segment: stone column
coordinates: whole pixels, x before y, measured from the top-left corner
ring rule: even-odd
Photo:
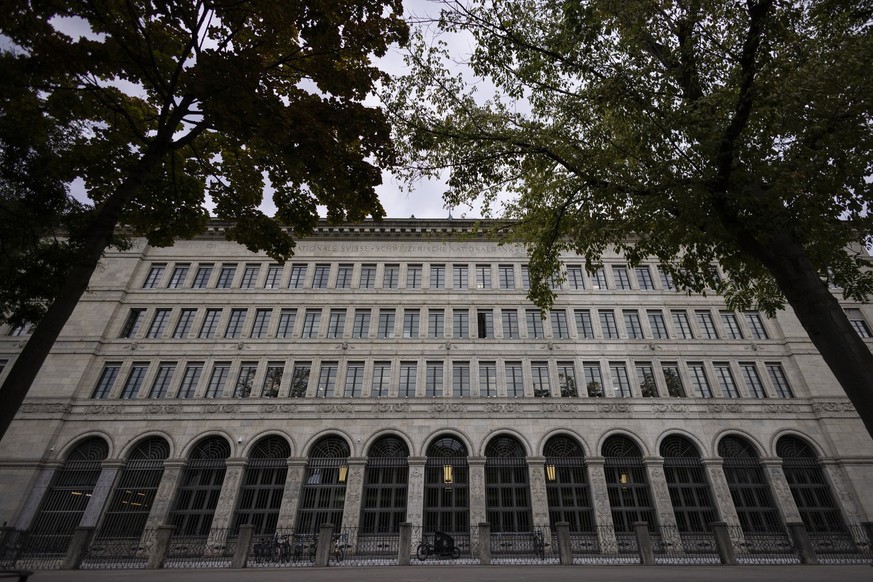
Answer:
[[[89,548],[94,536],[96,527],[76,527],[66,553],[61,563],[61,569],[67,570],[74,569],[79,569],[82,562]]]
[[[558,552],[561,565],[572,565],[573,563],[571,542],[568,522],[559,522],[554,524],[557,532],[557,536]]]
[[[487,521],[486,515],[485,482],[485,457],[468,457],[469,475],[470,528],[477,527],[479,523]]]
[[[411,550],[412,540],[412,524],[408,522],[404,522],[400,524],[399,533],[398,556],[398,566],[408,566],[411,562],[412,548]]]
[[[215,510],[207,543],[207,551],[223,551],[234,510],[236,506],[236,501],[242,476],[247,460],[243,458],[228,458],[226,462],[226,471],[218,501]]]
[[[588,473],[592,506],[594,510],[597,528],[598,542],[601,554],[616,553],[617,547],[612,516],[604,470],[604,459],[600,457],[588,457],[585,462]]]
[[[145,530],[155,530],[160,526],[167,525],[172,507],[171,505],[174,497],[181,474],[188,461],[182,459],[169,459],[164,461],[164,469],[163,474],[152,504],[146,523]]]
[[[713,534],[721,563],[725,565],[737,565],[733,544],[728,533],[727,523],[719,521],[709,524]]]
[[[58,460],[57,462],[47,463],[40,469],[34,482],[30,489],[26,500],[19,514],[14,526],[18,530],[29,530],[36,515],[46,492],[50,485],[56,470],[64,464]]]
[[[122,460],[104,460],[101,464],[101,472],[82,517],[79,526],[95,528],[102,514],[103,510],[110,495],[119,472],[126,463]]]
[[[413,529],[422,527],[423,523],[423,493],[425,485],[425,475],[426,457],[409,457],[408,462],[409,471],[408,475],[407,506],[407,512],[406,521],[410,523]]]
[[[484,522],[480,522],[478,526],[478,556],[480,561],[480,565],[491,565],[491,544],[490,523]]]
[[[647,522],[634,522],[633,525],[637,543],[641,565],[655,565],[654,553]]]
[[[802,522],[801,518],[783,471],[781,458],[762,458],[760,462],[767,476],[776,506],[784,524]]]
[[[863,516],[859,510],[857,500],[846,481],[844,472],[841,466],[837,461],[828,459],[821,459],[820,464],[827,480],[830,483],[833,496],[843,518],[855,536],[861,528],[859,527],[863,520]],[[856,542],[864,540],[856,539]]]
[[[801,522],[795,522],[786,524],[790,536],[798,553],[801,563],[811,565],[818,565],[818,560],[815,550],[803,523]]]
[[[253,524],[245,524],[240,527],[237,541],[231,563],[230,568],[235,569],[246,568],[250,550],[254,528]]]
[[[335,529],[338,534],[348,534],[348,538],[342,541],[352,547],[356,547],[356,541],[355,537],[360,520],[361,504],[364,482],[364,473],[367,460],[362,458],[348,458],[348,469],[342,523],[336,525]]]
[[[675,515],[663,466],[664,462],[663,458],[647,457],[644,461],[651,490],[658,523],[661,529],[662,539],[665,544],[669,544],[670,553],[683,553],[682,539],[679,535]]]
[[[744,537],[723,468],[723,459],[718,458],[701,459],[710,485],[719,519],[724,524],[732,544],[739,548],[743,548]]]
[[[288,459],[288,469],[277,523],[277,527],[281,529],[293,529],[296,525],[296,519],[299,502],[299,498],[304,477],[307,460],[305,457],[293,457]]]
[[[543,528],[544,543],[551,544],[554,542],[551,538],[551,532],[548,508],[548,503],[544,471],[545,457],[528,457],[527,461],[529,473],[529,484],[531,500],[531,508],[534,527],[539,527]]]
[[[175,529],[175,526],[159,525],[156,532],[154,545],[151,548],[147,565],[147,569],[158,569],[163,568],[169,546],[170,540]]]

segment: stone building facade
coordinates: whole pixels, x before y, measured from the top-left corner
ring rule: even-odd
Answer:
[[[486,520],[496,532],[525,531],[567,520],[574,532],[603,538],[629,530],[635,520],[682,533],[705,530],[711,521],[726,521],[739,535],[781,530],[786,522],[803,522],[811,533],[835,532],[873,519],[873,445],[856,413],[792,313],[733,313],[718,296],[680,294],[655,262],[630,267],[620,256],[605,256],[603,269],[587,274],[581,258],[567,255],[554,309],[544,317],[526,298],[527,276],[525,250],[474,233],[472,221],[411,219],[319,228],[284,266],[223,239],[223,224],[214,223],[206,235],[163,249],[139,243],[127,251],[109,250],[0,447],[0,520],[22,531],[59,533],[94,525],[107,535],[134,536],[165,523],[193,535],[214,536],[251,522],[260,534],[282,527],[311,532],[324,521],[365,533],[395,533],[400,523],[459,533]],[[8,369],[26,340],[26,329],[6,330],[0,338],[0,364]],[[844,304],[859,334],[869,338],[871,310],[865,305]]]

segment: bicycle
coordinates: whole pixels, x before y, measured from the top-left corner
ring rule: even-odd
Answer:
[[[461,552],[459,547],[455,545],[452,537],[442,532],[435,532],[435,537],[433,545],[424,537],[416,549],[416,555],[420,561],[425,561],[430,555],[436,555],[439,557],[456,559],[460,558]]]
[[[348,536],[347,532],[342,534],[335,534],[332,536],[333,546],[330,550],[328,558],[329,562],[342,562],[344,559],[344,548],[348,546],[347,542]],[[310,546],[309,558],[310,562],[315,562],[317,551],[317,542],[313,542]]]
[[[537,530],[532,533],[533,548],[535,555],[541,560],[545,560],[545,549],[546,545],[542,531]]]
[[[260,542],[256,543],[254,547],[254,554],[257,561],[283,562],[287,562],[291,556],[291,549],[288,535],[281,535],[275,533],[271,538],[262,538]]]

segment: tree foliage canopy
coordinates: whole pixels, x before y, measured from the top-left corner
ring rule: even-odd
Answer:
[[[513,237],[530,245],[533,300],[548,308],[554,296],[545,280],[559,269],[560,252],[570,249],[585,257],[593,270],[605,248],[615,248],[634,263],[652,255],[671,268],[677,284],[692,290],[718,289],[733,307],[756,307],[771,314],[785,303],[785,284],[774,279],[773,269],[762,257],[781,235],[796,244],[817,273],[842,287],[847,297],[861,299],[873,292],[873,274],[862,268],[866,258],[849,250],[870,243],[873,160],[873,74],[873,6],[872,2],[738,0],[468,0],[445,0],[435,30],[472,39],[473,50],[461,71],[446,43],[424,26],[415,33],[409,56],[410,74],[396,81],[389,101],[410,179],[448,171],[448,203],[458,206],[484,193],[490,203],[509,192],[505,216],[518,219]],[[728,276],[723,283],[713,277],[710,265],[718,261]]]

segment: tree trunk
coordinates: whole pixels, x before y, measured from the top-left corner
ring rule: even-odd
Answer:
[[[788,233],[779,233],[765,244],[746,242],[748,249],[772,274],[808,335],[830,369],[845,391],[865,425],[869,434],[873,437],[873,354],[851,325],[841,306],[822,280],[799,242]]]
[[[81,253],[60,287],[56,298],[49,307],[44,317],[36,327],[12,367],[0,390],[0,441],[4,436],[59,335],[87,288],[94,271],[105,250],[109,245],[124,208],[131,199],[140,191],[147,176],[156,166],[161,158],[161,152],[151,148],[145,153],[131,173],[106,202],[95,210],[95,218],[85,234]]]

